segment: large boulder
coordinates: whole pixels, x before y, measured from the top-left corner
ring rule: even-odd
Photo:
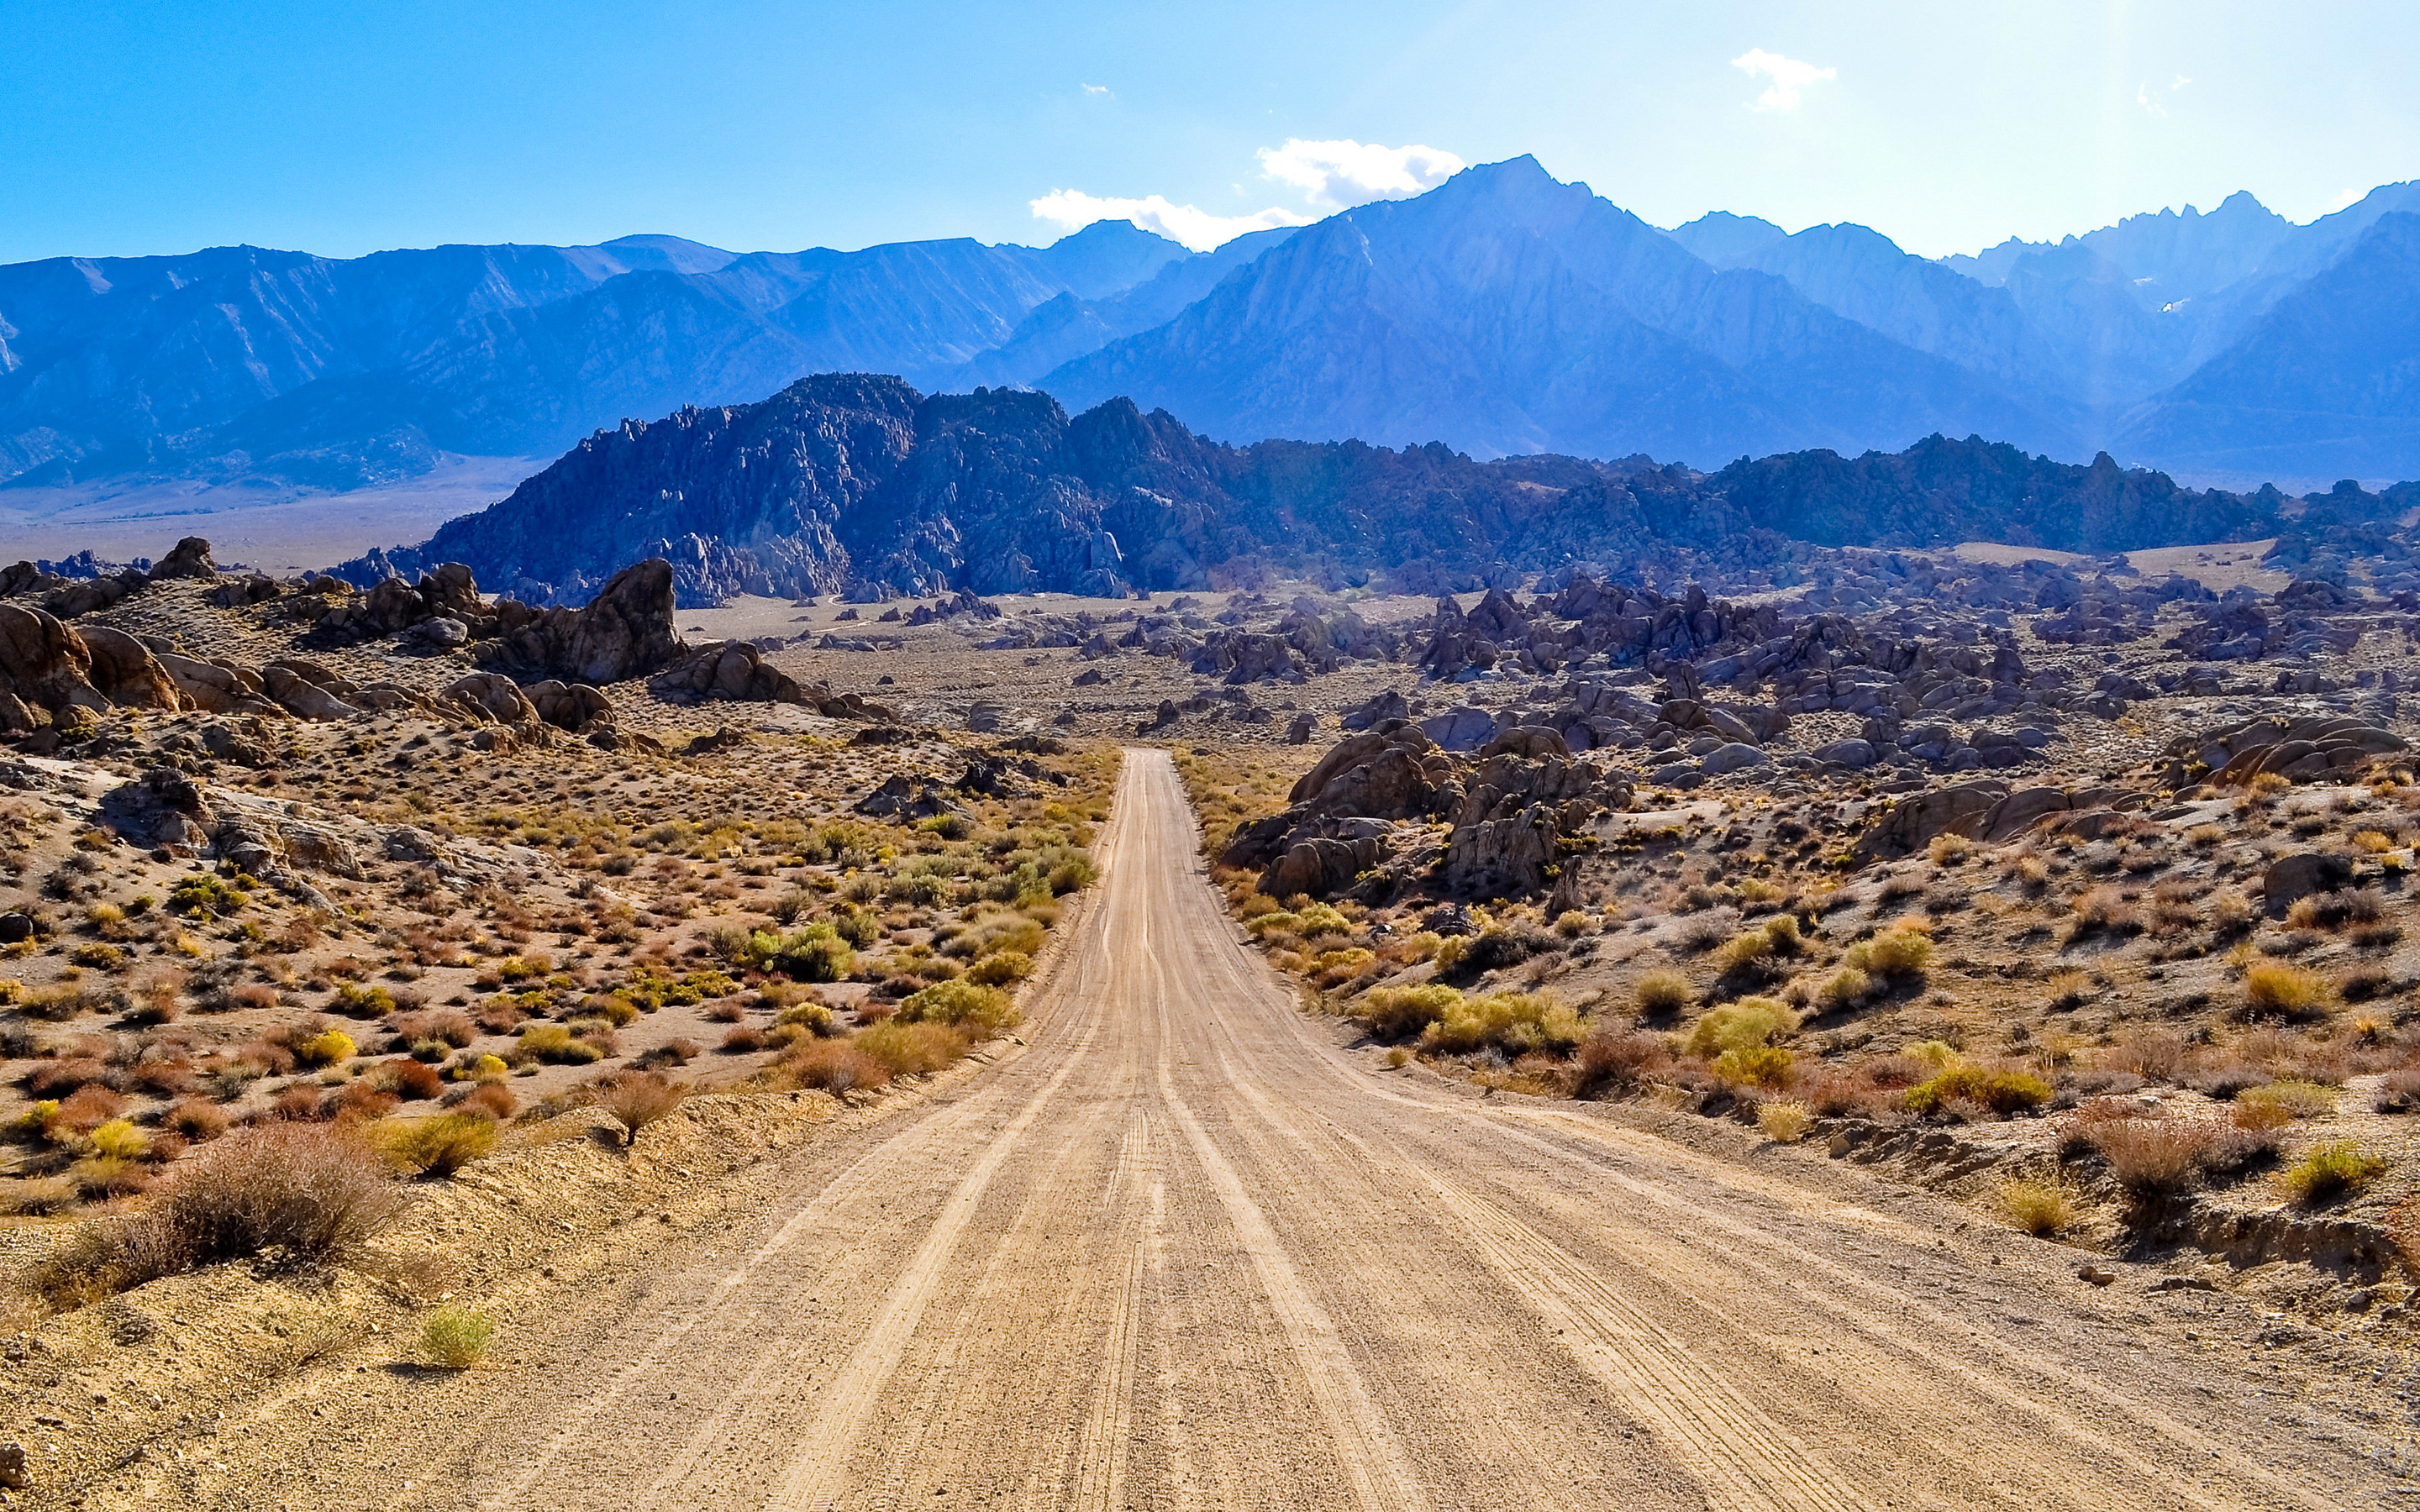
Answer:
[[[2007,784],[1997,781],[1980,780],[1937,789],[1905,798],[1882,813],[1856,841],[1852,854],[1858,862],[1895,859],[1925,847],[1935,836],[1947,833],[1972,839],[1980,836],[1994,808],[2009,794]]]
[[[102,626],[85,626],[75,632],[85,642],[89,657],[89,680],[93,687],[117,705],[173,711],[188,705],[178,686],[149,648],[125,632]]]
[[[616,715],[611,701],[601,690],[584,684],[566,684],[558,680],[545,680],[520,689],[539,718],[548,724],[574,733],[585,733],[595,728],[613,724]]]
[[[2296,853],[2276,858],[2266,870],[2263,880],[2264,907],[2272,917],[2282,918],[2294,903],[2304,897],[2340,889],[2352,883],[2355,869],[2350,859],[2342,856],[2321,853]]]
[[[1373,869],[1385,860],[1387,853],[1383,841],[1375,838],[1348,839],[1311,838],[1294,844],[1264,873],[1260,889],[1274,898],[1285,899],[1298,893],[1323,899],[1351,887],[1361,872]]]
[[[599,687],[644,676],[663,669],[688,651],[675,627],[673,573],[670,562],[654,557],[618,572],[588,605],[576,610],[558,607],[542,611],[508,599],[493,606],[499,633],[476,648],[481,662],[535,677],[553,677]]]
[[[650,680],[650,687],[658,696],[675,702],[706,699],[804,704],[809,702],[797,682],[764,659],[764,654],[750,641],[727,640],[699,645]]]
[[[156,656],[162,668],[179,691],[194,706],[209,713],[259,715],[283,712],[282,707],[270,699],[258,674],[229,661],[214,661],[163,652]]]
[[[23,733],[50,726],[60,713],[72,706],[99,712],[109,707],[108,700],[90,685],[91,655],[81,636],[47,611],[0,602],[0,733]]]
[[[155,581],[178,579],[214,579],[220,575],[212,558],[210,543],[205,538],[194,536],[180,539],[167,555],[151,568],[148,577]]]
[[[262,687],[271,702],[298,717],[315,722],[346,719],[360,710],[343,695],[353,690],[350,682],[326,664],[303,657],[288,657],[268,663],[259,671]]]
[[[460,712],[477,722],[491,721],[519,728],[535,727],[540,720],[540,714],[520,687],[508,677],[491,671],[468,674],[444,688],[438,696],[439,705]]]

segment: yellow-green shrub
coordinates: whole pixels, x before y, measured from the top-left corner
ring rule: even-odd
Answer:
[[[962,978],[934,984],[908,996],[901,1004],[897,1017],[906,1023],[938,1023],[988,1038],[1017,1023],[1020,1017],[1007,993]]]
[[[1930,1080],[1910,1088],[1902,1094],[1904,1105],[1913,1113],[1934,1114],[1953,1099],[1973,1102],[2004,1116],[2043,1105],[2054,1094],[2050,1085],[2032,1073],[2011,1069],[1990,1069],[1961,1061],[1953,1062]]]
[[[1710,1068],[1717,1078],[1733,1083],[1776,1088],[1787,1086],[1792,1074],[1794,1057],[1787,1049],[1767,1045],[1752,1045],[1723,1050],[1713,1061]]]
[[[1797,1029],[1799,1017],[1784,1004],[1770,997],[1747,996],[1708,1011],[1693,1025],[1685,1048],[1689,1054],[1704,1058],[1714,1058],[1728,1051],[1762,1048]]]
[[[1491,1047],[1512,1057],[1536,1051],[1564,1052],[1578,1044],[1585,1035],[1576,1011],[1550,995],[1540,994],[1496,994],[1457,1000],[1421,1034],[1422,1048],[1454,1055]]]
[[[2336,1140],[2317,1146],[2281,1174],[2280,1179],[2288,1190],[2304,1202],[2319,1202],[2366,1186],[2385,1169],[2385,1162],[2370,1155],[2351,1140]]]
[[[1352,1011],[1374,1038],[1390,1041],[1412,1038],[1445,1017],[1464,997],[1458,990],[1443,984],[1429,983],[1407,987],[1377,987],[1363,995]]]
[[[330,1066],[351,1059],[356,1055],[356,1045],[350,1036],[340,1030],[330,1029],[303,1041],[294,1046],[296,1056],[303,1064],[311,1066]]]
[[[1908,976],[1923,970],[1930,962],[1933,949],[1931,940],[1919,929],[1906,925],[1888,928],[1853,946],[1842,957],[1844,964],[1878,977],[1888,978]]]
[[[894,1018],[860,1032],[849,1043],[893,1075],[929,1073],[945,1068],[964,1054],[968,1043],[963,1034],[946,1025],[929,1022],[901,1022]]]

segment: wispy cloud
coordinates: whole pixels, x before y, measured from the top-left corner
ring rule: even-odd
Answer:
[[[1299,190],[1311,207],[1334,209],[1376,200],[1415,195],[1435,186],[1466,167],[1464,161],[1450,152],[1417,144],[1392,147],[1345,139],[1316,141],[1291,138],[1279,147],[1261,149],[1257,155],[1266,177]]]
[[[1767,86],[1750,106],[1756,111],[1794,110],[1801,104],[1803,89],[1811,84],[1834,80],[1838,70],[1831,67],[1819,67],[1761,49],[1753,49],[1731,61],[1732,65],[1752,76],[1767,79]]]
[[[1435,187],[1466,165],[1451,152],[1417,144],[1398,147],[1344,139],[1321,141],[1289,139],[1281,146],[1258,152],[1264,178],[1287,187],[1302,198],[1303,210],[1278,205],[1238,215],[1221,215],[1156,194],[1140,197],[1097,196],[1079,190],[1057,189],[1029,203],[1035,217],[1074,230],[1104,219],[1123,219],[1165,235],[1194,250],[1206,251],[1250,231],[1308,224],[1314,216],[1379,199],[1407,197]]]
[[[1158,193],[1139,198],[1096,196],[1080,191],[1056,189],[1030,202],[1034,217],[1075,230],[1102,220],[1125,220],[1175,240],[1195,251],[1208,251],[1241,235],[1276,226],[1306,224],[1311,217],[1278,206],[1238,216],[1220,216],[1189,205],[1176,205]]]
[[[2169,112],[2158,98],[2151,94],[2149,84],[2138,85],[2137,103],[2155,118],[2168,118]],[[2164,92],[2170,94],[2182,90],[2193,82],[2190,77],[2178,74],[2173,76],[2173,81]]]
[[[1079,85],[1085,95],[1097,97],[1109,95],[1111,92],[1109,86],[1083,83]]]

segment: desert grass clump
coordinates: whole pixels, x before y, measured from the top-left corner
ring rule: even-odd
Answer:
[[[2020,1231],[2040,1238],[2053,1237],[2071,1229],[2082,1219],[2082,1205],[2076,1186],[2063,1176],[2016,1178],[2003,1183],[1994,1194],[1994,1201],[2007,1220]]]
[[[473,1309],[458,1305],[436,1308],[424,1322],[419,1338],[420,1352],[427,1361],[443,1368],[458,1370],[470,1368],[483,1359],[495,1327],[491,1319]]]
[[[2335,1140],[2318,1145],[2281,1173],[2278,1180],[2302,1203],[2316,1205],[2364,1188],[2385,1169],[2385,1162],[2371,1155],[2351,1140]]]
[[[2003,1118],[2041,1106],[2052,1099],[2054,1088],[2029,1072],[2012,1067],[1989,1067],[1953,1058],[1930,1079],[1910,1088],[1901,1096],[1907,1110],[1923,1116],[1942,1112],[1955,1103],[1975,1103]]]
[[[1724,1050],[1712,1060],[1710,1070],[1718,1080],[1734,1085],[1777,1090],[1789,1086],[1794,1075],[1794,1057],[1788,1049],[1771,1045],[1749,1045]]]
[[[2339,1096],[2335,1089],[2304,1080],[2288,1078],[2243,1089],[2233,1099],[2232,1119],[2240,1126],[2249,1128],[2275,1128],[2298,1120],[2323,1117],[2335,1111]]]
[[[1782,1144],[1795,1143],[1804,1136],[1812,1123],[1813,1116],[1806,1105],[1796,1102],[1776,1100],[1763,1103],[1757,1108],[1757,1121],[1760,1132],[1769,1140]]]
[[[1644,974],[1634,986],[1634,998],[1640,1016],[1649,1021],[1667,1019],[1677,1015],[1693,1001],[1694,992],[1687,978],[1675,970],[1655,970]]]
[[[1885,929],[1852,946],[1842,958],[1844,964],[1887,980],[1910,978],[1921,973],[1930,963],[1934,947],[1927,933],[1912,922]]]
[[[479,1113],[460,1111],[398,1122],[387,1126],[380,1142],[390,1159],[405,1168],[425,1175],[448,1179],[471,1163],[492,1152],[499,1137],[495,1120]]]
[[[2245,1008],[2250,1016],[2304,1020],[2321,1015],[2335,1001],[2335,991],[2328,981],[2318,974],[2279,962],[2264,960],[2249,964],[2244,972]]]
[[[1796,1031],[1799,1017],[1784,1004],[1770,997],[1747,996],[1708,1011],[1694,1025],[1684,1045],[1689,1055],[1713,1059],[1727,1052],[1767,1048],[1776,1040]]]

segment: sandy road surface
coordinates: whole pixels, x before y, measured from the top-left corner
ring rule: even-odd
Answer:
[[[1574,1108],[1502,1106],[1343,1054],[1247,949],[1198,875],[1191,817],[1164,754],[1134,751],[1123,776],[1098,897],[1034,999],[1029,1047],[945,1095],[799,1158],[762,1212],[709,1242],[668,1246],[640,1289],[566,1331],[558,1357],[497,1391],[411,1502],[497,1508],[1290,1507],[2144,1508],[2386,1504],[2386,1486],[2347,1450],[2295,1439],[2229,1369],[2099,1313],[2050,1248],[1849,1202],[1818,1157],[1806,1182],[1699,1154]]]

